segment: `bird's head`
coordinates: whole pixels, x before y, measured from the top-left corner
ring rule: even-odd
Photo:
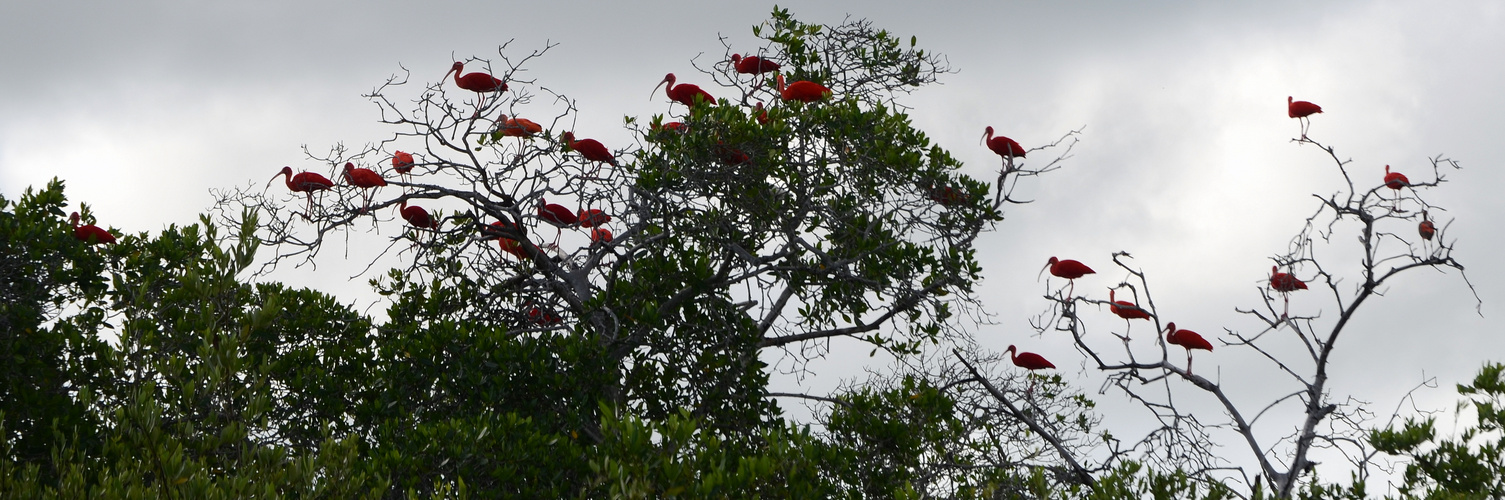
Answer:
[[[77,212],[73,212],[70,216],[70,220],[73,226],[77,227],[79,223],[80,219],[80,214]]]
[[[986,126],[985,133],[980,141],[980,145],[984,143],[989,139],[991,139],[994,134],[994,129],[990,126]]]
[[[664,86],[666,84],[672,88],[676,80],[676,76],[672,73],[668,73],[659,83],[653,90],[650,94],[650,99],[652,99],[652,95],[657,92],[657,89]]]
[[[575,142],[575,137],[572,132],[567,131],[562,134],[561,138],[564,144],[567,149],[572,148],[572,143]]]
[[[281,170],[272,177],[267,184],[269,186],[272,181],[279,176],[286,176],[290,179],[292,173],[292,169],[288,166],[284,166]]]
[[[449,73],[456,73],[457,75],[463,71],[464,63],[458,61],[453,63],[452,67],[446,75]]]
[[[1037,281],[1045,270],[1058,263],[1060,261],[1054,256],[1048,260],[1046,264],[1038,274],[1037,272]]]
[[[739,54],[734,54],[731,56],[731,60],[733,64],[737,64],[741,62],[742,56]]]

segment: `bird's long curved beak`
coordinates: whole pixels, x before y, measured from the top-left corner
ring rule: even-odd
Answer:
[[[653,98],[653,95],[657,93],[658,88],[663,87],[667,80],[661,80],[660,82],[653,90],[650,94],[650,100],[654,99]]]
[[[1042,268],[1038,274],[1037,272],[1037,282],[1041,276],[1042,276],[1044,271],[1050,267],[1050,265],[1047,261],[1047,264],[1043,267]]]

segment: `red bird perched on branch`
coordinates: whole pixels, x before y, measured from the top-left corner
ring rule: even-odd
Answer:
[[[780,65],[775,62],[755,56],[742,57],[740,54],[732,54],[731,59],[736,71],[741,74],[758,74],[775,71],[779,69]]]
[[[1029,352],[1018,352],[1015,345],[1010,345],[1005,351],[1011,355],[1011,360],[1016,366],[1030,370],[1052,369],[1057,367],[1041,356],[1037,354]]]
[[[1007,137],[1001,136],[994,136],[994,130],[992,126],[987,126],[982,140],[987,146],[991,150],[1003,158],[1006,167],[1012,167],[1012,162],[1014,157],[1025,158],[1027,152],[1019,143]]]
[[[116,242],[116,237],[104,229],[92,224],[88,225],[80,226],[80,214],[77,212],[73,212],[70,217],[71,222],[75,238],[88,244],[112,244]]]
[[[1425,240],[1430,240],[1434,237],[1436,230],[1434,223],[1427,218],[1427,213],[1424,209],[1422,212],[1423,220],[1418,226],[1419,235]]]
[[[591,241],[593,246],[611,242],[613,238],[613,235],[611,231],[605,228],[597,227],[592,229],[590,235]]]
[[[392,161],[392,165],[395,171],[404,177],[404,182],[407,182],[407,177],[415,165],[414,157],[410,154],[399,150],[395,152]]]
[[[595,227],[606,223],[611,220],[611,216],[603,211],[598,209],[581,210],[578,214],[577,219],[580,225],[584,227]]]
[[[573,227],[580,224],[580,220],[576,213],[561,205],[547,203],[545,199],[540,198],[538,206],[537,213],[540,219],[556,227],[556,237],[555,244],[557,247],[559,238],[562,234],[562,228]]]
[[[454,73],[455,82],[458,87],[481,94],[507,91],[508,87],[505,82],[486,73],[476,72],[462,75],[464,63],[455,61],[446,76],[450,73]],[[480,95],[477,105],[478,110],[483,107],[484,95]]]
[[[386,186],[387,182],[378,174],[370,169],[360,168],[355,168],[353,163],[347,162],[344,168],[344,174],[347,183],[363,188],[362,199],[363,197],[363,207],[361,212],[364,214],[369,207],[371,193],[368,191],[372,188]]]
[[[1027,369],[1032,371],[1044,369],[1055,369],[1054,365],[1038,354],[1027,352],[1018,352],[1015,345],[1010,345],[1005,351],[1010,354],[1011,360],[1016,366]],[[1034,383],[1033,377],[1031,383],[1025,394],[1031,394]]]
[[[1385,171],[1384,182],[1386,186],[1394,190],[1399,190],[1409,185],[1409,179],[1404,175],[1398,172],[1390,172],[1390,165],[1385,165]]]
[[[1302,138],[1305,138],[1309,127],[1309,115],[1317,113],[1322,113],[1322,108],[1318,105],[1305,101],[1294,101],[1292,96],[1288,96],[1288,117],[1298,119],[1302,125],[1301,132]]]
[[[1288,315],[1289,299],[1289,293],[1299,290],[1304,290],[1308,289],[1307,285],[1302,281],[1290,274],[1278,272],[1278,266],[1272,266],[1272,275],[1269,281],[1269,287],[1282,294],[1285,298],[1285,309],[1281,317],[1285,317]]]
[[[715,103],[716,99],[696,85],[690,84],[683,84],[675,85],[676,79],[674,73],[670,73],[652,90],[656,92],[658,88],[663,86],[667,83],[666,93],[671,100],[681,103],[688,107],[693,107],[699,101],[705,103]]]
[[[505,235],[507,231],[517,231],[517,226],[506,220],[500,220],[490,224],[490,228],[485,231],[486,239],[497,239],[499,246],[502,251],[515,256],[522,260],[527,260],[527,255],[522,242]]]
[[[1124,301],[1116,301],[1115,290],[1110,289],[1110,312],[1126,320],[1126,331],[1129,327],[1129,320],[1134,319],[1143,319],[1147,320],[1151,319],[1150,314],[1132,302]],[[1128,341],[1127,331],[1123,340]]]
[[[543,131],[541,125],[524,118],[508,118],[506,114],[499,116],[503,124],[498,127],[496,132],[501,136],[520,137],[528,137]]]
[[[311,210],[314,192],[328,190],[333,186],[333,182],[320,174],[309,172],[304,172],[293,175],[291,167],[286,166],[271,179],[275,180],[275,176],[285,176],[286,185],[290,191],[306,193],[308,201],[305,217],[307,219]]]
[[[422,229],[437,229],[439,225],[437,220],[431,217],[427,210],[419,206],[407,206],[407,199],[403,199],[399,207],[400,216],[414,227]]]
[[[831,89],[817,83],[809,81],[797,81],[786,86],[784,76],[781,74],[776,77],[777,87],[782,99],[786,101],[795,100],[807,103],[818,101],[833,95]]]
[[[1171,344],[1182,346],[1186,351],[1188,359],[1187,370],[1189,376],[1192,372],[1192,356],[1190,350],[1197,349],[1212,351],[1213,347],[1210,343],[1197,333],[1189,330],[1178,330],[1173,322],[1167,323],[1166,341]]]
[[[1041,270],[1049,269],[1052,275],[1063,278],[1068,279],[1074,290],[1074,279],[1079,278],[1084,275],[1089,274],[1095,274],[1094,270],[1078,261],[1069,259],[1063,260],[1059,260],[1053,256],[1048,260],[1046,268]],[[1073,293],[1068,292],[1068,297]]]
[[[616,166],[617,164],[611,152],[603,145],[600,142],[593,139],[582,139],[577,141],[572,132],[564,132],[562,137],[564,141],[571,150],[577,151],[587,160],[602,163],[606,163]],[[596,174],[594,169],[591,176]],[[599,163],[595,169],[599,170]]]

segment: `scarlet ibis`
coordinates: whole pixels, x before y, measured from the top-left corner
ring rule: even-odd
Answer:
[[[419,206],[407,206],[407,199],[403,199],[399,207],[400,216],[414,227],[422,229],[437,229],[439,225],[437,220],[433,219],[427,210]]]
[[[304,172],[293,175],[291,167],[286,166],[272,178],[274,180],[276,176],[285,176],[285,181],[289,190],[295,192],[303,192],[307,195],[308,205],[304,217],[308,218],[311,213],[314,192],[328,190],[334,185],[330,180],[320,174],[309,172]]]
[[[1110,312],[1126,320],[1126,331],[1129,327],[1129,319],[1143,319],[1147,320],[1151,319],[1149,313],[1132,302],[1126,301],[1116,301],[1115,290],[1110,289]],[[1128,337],[1126,332],[1125,341]]]
[[[929,196],[931,200],[944,207],[950,207],[964,203],[968,200],[968,196],[963,192],[956,188],[948,186],[939,186],[931,189]]]
[[[517,230],[517,227],[507,220],[500,220],[490,224],[490,227],[484,228],[483,232],[485,235],[484,239],[496,239],[501,250],[517,257],[521,260],[527,260],[527,254],[523,247],[523,243],[506,235],[507,232]]]
[[[1279,292],[1285,297],[1285,311],[1281,317],[1285,317],[1288,315],[1289,299],[1289,293],[1299,290],[1304,290],[1308,289],[1307,285],[1302,281],[1290,274],[1278,272],[1278,266],[1272,266],[1272,273],[1269,283],[1269,287]]]
[[[688,126],[682,122],[675,121],[661,124],[658,129],[665,132],[672,132],[683,133],[688,131]]]
[[[525,118],[508,118],[507,115],[501,115],[499,120],[503,123],[496,129],[496,135],[500,136],[521,137],[529,137],[542,131],[542,127],[538,124]]]
[[[1011,355],[1011,361],[1017,366],[1031,371],[1056,368],[1053,364],[1038,354],[1027,352],[1018,352],[1015,345],[1010,345],[1005,351]],[[1035,382],[1031,378],[1031,383],[1029,388],[1026,392],[1027,395],[1031,393]]]
[[[1212,351],[1213,347],[1210,343],[1197,333],[1189,330],[1178,330],[1173,322],[1167,323],[1166,341],[1171,344],[1182,346],[1186,351],[1188,359],[1187,370],[1189,376],[1192,372],[1192,359],[1191,350],[1198,349]]]
[[[536,306],[531,308],[527,314],[528,319],[535,324],[544,325],[556,325],[562,323],[562,318],[552,312],[542,310]]]
[[[1390,165],[1386,165],[1385,168],[1386,175],[1384,177],[1385,186],[1395,190],[1399,190],[1409,185],[1409,179],[1404,175],[1398,172],[1390,172]]]
[[[1306,137],[1309,126],[1309,115],[1322,112],[1321,106],[1305,101],[1293,101],[1293,96],[1288,96],[1288,117],[1298,119],[1302,125],[1301,130],[1302,139]]]
[[[580,225],[584,227],[594,227],[608,222],[612,219],[610,215],[599,209],[581,210],[578,214],[577,219]]]
[[[713,152],[718,161],[726,165],[741,165],[750,163],[751,158],[750,155],[742,151],[722,143],[718,143],[714,148]]]
[[[1425,240],[1431,240],[1435,234],[1436,230],[1434,223],[1427,218],[1427,212],[1422,210],[1423,221],[1418,226],[1419,235]]]
[[[559,238],[562,234],[562,229],[568,227],[574,227],[580,223],[579,217],[572,211],[561,205],[547,203],[545,199],[540,198],[537,211],[539,218],[548,223],[556,227],[556,239],[554,243],[557,246]]]
[[[994,137],[994,128],[987,125],[982,141],[991,150],[1003,158],[1006,170],[1012,170],[1013,157],[1026,158],[1026,150],[1017,142],[1007,137],[1001,136]]]
[[[667,83],[666,93],[671,100],[681,103],[688,107],[692,107],[696,105],[697,100],[706,103],[715,103],[716,99],[707,92],[695,85],[691,84],[683,84],[675,85],[676,79],[674,73],[670,73],[652,90],[655,92]]]
[[[363,188],[363,207],[361,212],[364,213],[369,207],[370,198],[371,194],[369,192],[371,188],[386,186],[387,182],[378,174],[372,170],[363,168],[355,168],[353,163],[347,162],[344,169],[345,178],[347,183]]]
[[[1094,270],[1078,261],[1069,259],[1064,260],[1060,260],[1053,256],[1048,260],[1047,266],[1041,270],[1049,269],[1052,275],[1063,278],[1068,279],[1074,291],[1074,279],[1079,278],[1084,275],[1089,274],[1095,274]],[[1069,297],[1074,293],[1069,291],[1067,295]]]
[[[562,137],[564,141],[570,149],[577,151],[587,160],[600,163],[606,163],[616,166],[617,164],[611,152],[603,145],[598,141],[591,139],[576,140],[572,132],[564,132]],[[599,163],[595,168],[599,170]],[[595,175],[594,169],[591,175]]]
[[[409,182],[409,175],[415,164],[414,158],[411,154],[399,150],[395,152],[392,161],[393,168],[397,173],[403,177],[403,182]]]
[[[478,93],[479,99],[477,105],[477,109],[483,108],[484,93],[503,92],[509,89],[505,82],[486,73],[476,72],[462,75],[463,67],[463,62],[455,62],[446,76],[450,73],[454,73],[455,82],[458,87]]]
[[[818,101],[833,95],[831,89],[817,83],[809,81],[797,81],[786,86],[784,77],[781,73],[776,79],[778,89],[783,100],[796,100],[807,103]]]
[[[92,224],[80,226],[80,214],[77,212],[73,212],[70,217],[71,222],[75,238],[88,244],[112,244],[116,242],[116,237],[104,229]]]
[[[593,245],[608,243],[612,242],[613,236],[611,231],[605,228],[597,227],[592,229],[590,236]]]
[[[744,57],[739,54],[732,54],[731,59],[736,71],[741,74],[759,74],[778,70],[781,66],[777,63],[757,56],[750,56]]]
[[[756,119],[759,124],[766,125],[769,121],[768,113],[764,107],[764,103],[760,101],[755,104],[755,110],[757,114]]]

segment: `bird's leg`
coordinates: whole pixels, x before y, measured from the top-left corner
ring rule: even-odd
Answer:
[[[1190,376],[1192,375],[1192,358],[1190,350],[1187,350],[1187,356],[1188,360],[1187,365],[1187,375]]]

